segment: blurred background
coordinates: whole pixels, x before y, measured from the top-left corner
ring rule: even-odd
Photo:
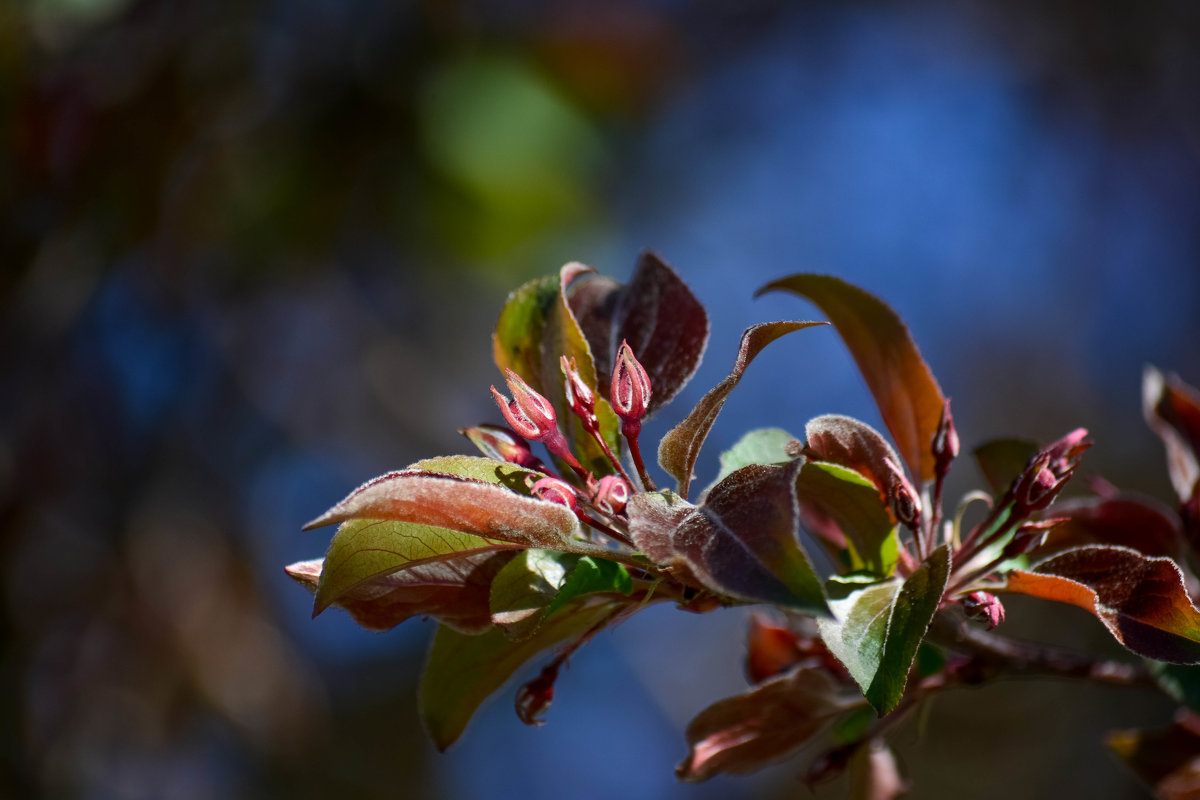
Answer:
[[[1122,486],[1171,500],[1159,444],[1140,421],[1140,375],[1147,362],[1200,382],[1200,12],[1191,2],[732,2],[365,2],[361,0],[18,0],[0,6],[0,740],[0,796],[71,798],[676,798],[805,797],[803,756],[749,778],[720,778],[695,788],[674,783],[686,722],[713,700],[742,690],[743,611],[696,616],[656,607],[583,649],[563,676],[546,728],[523,728],[512,713],[512,687],[485,708],[450,752],[438,756],[420,733],[414,694],[432,624],[414,620],[387,634],[367,634],[337,610],[310,620],[311,596],[284,576],[283,564],[322,554],[331,531],[298,528],[366,478],[427,456],[469,451],[457,428],[499,418],[490,398],[490,332],[509,289],[576,259],[624,280],[644,247],[675,266],[710,310],[714,334],[698,377],[645,435],[661,434],[731,368],[740,331],[756,321],[817,317],[798,297],[751,297],[764,282],[799,270],[836,273],[886,298],[905,318],[953,404],[965,447],[1009,433],[1049,440],[1081,424],[1098,440],[1084,467]],[[893,737],[919,797],[1143,797],[1137,782],[1104,752],[1103,730],[1166,723],[1171,709],[1153,694],[1035,681],[943,696]],[[775,425],[797,431],[817,413],[844,412],[880,424],[860,377],[832,330],[816,328],[774,343],[752,366],[700,457],[700,484],[715,476],[718,454],[748,428]],[[1107,633],[1083,612],[1011,601],[1008,630],[1113,653]],[[981,484],[966,462],[955,472],[960,492]]]

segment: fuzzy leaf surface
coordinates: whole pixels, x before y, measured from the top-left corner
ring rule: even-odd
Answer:
[[[1074,605],[1094,614],[1121,644],[1136,654],[1170,663],[1200,664],[1200,613],[1189,598],[1182,573],[1177,565],[1168,558],[1146,556],[1129,548],[1114,546],[1085,546],[1066,551],[1038,564],[1032,571],[1014,570],[1008,576],[1006,590]]]
[[[652,390],[647,416],[652,415],[671,400],[694,374],[701,361],[709,336],[709,321],[704,308],[680,277],[655,254],[647,252],[641,255],[629,284],[623,286],[605,277],[585,277],[567,291],[570,307],[591,347],[600,381],[601,395],[608,399],[609,385],[606,378],[612,374],[618,348],[623,340],[627,341],[649,376]]]
[[[796,455],[788,453],[788,447],[791,443],[799,441],[792,434],[780,428],[766,428],[748,431],[728,450],[720,455],[720,471],[714,484],[722,480],[737,469],[752,464],[782,464],[794,459]]]
[[[502,630],[494,629],[481,635],[468,636],[443,626],[437,630],[421,682],[419,696],[420,713],[426,729],[437,748],[443,752],[458,739],[480,704],[501,687],[527,661],[548,648],[586,633],[614,610],[612,602],[574,605],[548,619],[528,638],[513,641]]]
[[[806,454],[812,459],[839,465],[860,474],[874,485],[882,498],[886,498],[898,480],[894,472],[886,465],[889,460],[898,467],[902,464],[897,454],[880,433],[870,426],[856,419],[840,415],[823,415],[812,420],[806,424]]]
[[[920,482],[934,478],[934,460],[931,450],[931,443],[939,423],[944,404],[942,391],[916,346],[907,327],[896,313],[879,298],[836,277],[812,274],[796,274],[770,283],[758,290],[756,296],[771,291],[788,291],[806,298],[818,306],[836,328],[853,356],[873,395],[882,417],[910,473]]]
[[[675,768],[679,780],[691,782],[703,781],[722,773],[742,774],[752,772],[785,757],[809,741],[842,712],[862,701],[843,695],[834,681],[822,670],[800,669],[772,679],[744,694],[724,699],[707,708],[690,722],[686,734],[690,754]]]
[[[738,384],[750,363],[767,345],[786,334],[809,327],[827,324],[823,322],[771,322],[752,326],[743,332],[734,366],[729,375],[703,397],[686,417],[660,440],[658,455],[659,465],[678,482],[678,494],[687,498],[695,464],[702,445],[729,395]]]
[[[429,616],[458,631],[468,634],[482,633],[492,627],[489,597],[491,581],[513,554],[504,552],[485,552],[421,565],[369,579],[342,595],[335,605],[346,610],[357,623],[370,630],[387,630],[412,617]],[[317,559],[293,564],[286,568],[289,576],[316,594],[323,560]]]

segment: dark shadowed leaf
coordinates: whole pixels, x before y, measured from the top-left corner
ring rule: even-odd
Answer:
[[[1168,469],[1172,484],[1181,500],[1186,501],[1197,491],[1200,478],[1200,393],[1173,374],[1165,375],[1155,368],[1147,366],[1143,381],[1143,411],[1149,425],[1162,439],[1167,451]]]
[[[490,603],[493,622],[511,638],[518,639],[531,635],[541,622],[547,607],[559,591],[574,560],[579,557],[550,550],[531,549],[519,552],[500,570],[491,584]]]
[[[609,390],[607,378],[612,373],[618,347],[626,340],[649,375],[652,389],[648,415],[652,414],[671,400],[692,376],[699,365],[708,340],[709,326],[706,312],[682,279],[655,255],[648,252],[642,254],[629,284],[622,286],[609,279],[596,276],[584,276],[568,290],[569,303],[591,347],[600,383],[601,394],[607,398]]]
[[[838,278],[823,275],[797,274],[775,281],[759,289],[755,296],[771,291],[789,291],[809,299],[830,319],[849,348],[875,399],[885,423],[911,474],[920,481],[934,478],[934,460],[931,450],[931,443],[939,423],[944,404],[942,392],[912,339],[908,329],[896,313],[880,299]]]
[[[899,479],[894,470],[887,465],[889,461],[898,468],[901,462],[895,451],[877,431],[865,423],[849,417],[838,415],[823,415],[812,420],[806,424],[806,454],[809,458],[842,466],[854,471],[873,483],[882,498],[887,498]]]
[[[894,522],[875,485],[852,469],[829,463],[810,461],[805,463],[796,480],[797,497],[806,521],[818,519],[835,526],[849,550],[850,569],[867,570],[881,576],[891,576],[898,559],[898,546]]]
[[[1200,718],[1184,710],[1170,727],[1159,731],[1120,731],[1109,734],[1107,744],[1161,800],[1194,800],[1200,790]]]
[[[808,327],[827,324],[823,322],[772,322],[753,326],[745,330],[742,336],[737,357],[731,373],[700,400],[687,417],[664,436],[659,445],[658,458],[660,466],[678,482],[678,494],[687,498],[697,456],[703,443],[730,393],[736,387],[749,364],[767,345],[785,334]]]
[[[616,607],[613,603],[599,602],[573,605],[547,619],[530,638],[513,641],[500,630],[493,630],[478,636],[467,636],[444,626],[437,631],[421,681],[419,702],[422,719],[436,747],[443,751],[456,741],[481,703],[502,686],[527,661],[549,647],[584,634],[611,614]]]
[[[858,576],[831,579],[828,585],[830,604],[836,619],[818,619],[818,627],[825,642],[862,688],[867,699],[881,715],[888,713],[899,703],[918,649],[939,605],[949,576],[950,558],[948,548],[942,545],[904,581],[869,582],[869,578]]]
[[[559,590],[546,610],[547,615],[552,614],[569,602],[585,594],[600,592],[613,592],[628,596],[632,590],[632,580],[626,568],[620,564],[603,558],[583,556],[579,558],[569,571]]]
[[[1166,662],[1200,664],[1200,613],[1189,599],[1180,568],[1171,559],[1146,556],[1130,548],[1111,546],[1088,546],[1066,551],[1038,564],[1033,571],[1014,570],[1007,578],[1006,590],[1074,605],[1093,613],[1126,648],[1140,655]]]
[[[370,630],[386,630],[412,617],[426,615],[462,633],[477,634],[492,627],[489,596],[491,581],[512,556],[511,552],[486,552],[421,565],[365,581],[344,594],[335,604],[348,612],[357,623]],[[321,571],[322,559],[295,563],[287,567],[288,574],[315,594]]]
[[[1024,470],[1029,461],[1039,451],[1039,445],[1031,440],[1015,438],[1001,438],[984,443],[973,450],[972,454],[993,495],[998,497],[1003,495],[1012,483]]]
[[[749,431],[728,450],[720,455],[720,470],[714,485],[736,470],[751,464],[781,464],[792,460],[796,457],[796,453],[788,453],[789,445],[799,446],[799,441],[791,434],[781,428],[766,428]]]
[[[1173,664],[1147,660],[1147,665],[1157,684],[1171,697],[1192,711],[1200,714],[1200,666],[1187,664]]]
[[[827,673],[813,669],[800,669],[766,682],[745,694],[724,699],[707,708],[687,726],[689,754],[676,768],[676,775],[683,781],[699,782],[721,773],[749,773],[782,759],[807,742],[837,716],[862,701],[845,695]]]
[[[798,509],[795,493],[795,478],[802,463],[797,461],[785,466],[750,465],[733,473],[713,488],[703,504],[682,520],[671,537],[674,553],[685,561],[692,574],[708,588],[719,594],[751,602],[765,602],[820,614],[828,613],[821,585],[798,541]]]
[[[1064,550],[1087,545],[1116,545],[1131,548],[1149,556],[1164,556],[1180,561],[1184,552],[1184,540],[1177,515],[1153,500],[1127,495],[1107,499],[1095,498],[1057,502],[1048,512],[1049,516],[1066,521],[1050,529],[1044,543],[1030,553],[1031,560],[1040,561]]]

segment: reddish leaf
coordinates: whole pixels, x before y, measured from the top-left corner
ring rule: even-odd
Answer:
[[[884,420],[911,474],[923,481],[934,478],[935,461],[930,446],[938,427],[944,404],[942,392],[912,339],[908,329],[892,309],[876,297],[836,277],[810,274],[797,274],[775,281],[759,289],[755,296],[771,291],[786,290],[805,297],[818,306],[830,319],[849,348],[875,399]]]
[[[785,334],[808,327],[827,324],[822,322],[774,322],[755,325],[745,330],[742,336],[737,357],[732,372],[700,400],[686,418],[664,436],[659,445],[658,458],[660,466],[678,482],[678,493],[687,498],[694,466],[700,449],[728,396],[737,385],[749,364],[767,345]]]
[[[1125,647],[1142,656],[1172,663],[1200,663],[1200,613],[1190,600],[1179,568],[1171,559],[1146,556],[1130,548],[1111,546],[1088,546],[1066,551],[1037,565],[1033,571],[1014,570],[1008,577],[1006,590],[1074,605],[1093,613]]]
[[[797,461],[785,466],[751,465],[736,471],[715,486],[703,504],[682,520],[672,535],[672,546],[676,555],[705,586],[719,594],[751,602],[766,602],[821,614],[829,614],[820,583],[798,541],[798,507],[795,495],[795,479],[802,462]]]
[[[1180,499],[1186,502],[1200,490],[1200,393],[1173,374],[1165,375],[1154,367],[1146,367],[1143,381],[1143,411],[1149,425],[1162,439],[1167,450],[1168,468],[1172,483]]]
[[[511,557],[512,553],[484,553],[416,566],[410,569],[373,578],[360,584],[343,595],[335,604],[348,612],[357,623],[370,630],[387,630],[412,617],[426,615],[465,634],[483,633],[492,626],[489,604],[490,585],[494,577]],[[286,568],[289,576],[316,594],[322,566],[322,559],[294,563]]]
[[[605,377],[611,374],[616,362],[616,353],[622,341],[627,341],[649,376],[652,387],[648,416],[652,414],[671,400],[694,374],[704,353],[709,333],[708,317],[703,307],[679,276],[653,253],[645,252],[640,258],[630,283],[623,287],[610,279],[585,275],[567,290],[569,305],[591,346],[602,394],[607,398],[608,386]]]
[[[846,697],[827,673],[813,669],[800,669],[769,681],[745,694],[724,699],[709,707],[690,722],[686,734],[690,749],[687,758],[676,767],[676,776],[685,781],[699,782],[721,773],[749,773],[783,758],[806,743],[839,714],[861,703],[861,699]]]
[[[752,684],[759,684],[774,676],[795,666],[805,657],[799,646],[796,634],[787,628],[771,624],[759,614],[751,614],[747,635],[747,655],[745,669],[748,681]]]
[[[1150,732],[1134,730],[1113,732],[1107,738],[1108,746],[1163,800],[1192,800],[1200,794],[1200,717],[1183,710],[1171,726],[1163,730]]]
[[[685,518],[694,512],[696,507],[668,490],[638,493],[629,500],[626,510],[629,519],[630,535],[635,546],[652,561],[663,567],[670,566],[678,560],[673,541],[674,533]]]
[[[1184,543],[1177,516],[1154,501],[1126,495],[1107,499],[1094,498],[1059,502],[1048,513],[1052,518],[1066,520],[1050,530],[1044,543],[1029,554],[1032,560],[1039,561],[1064,550],[1087,545],[1118,545],[1138,551],[1144,555],[1169,557],[1178,561],[1183,557]]]

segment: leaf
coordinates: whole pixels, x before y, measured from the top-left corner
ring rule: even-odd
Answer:
[[[944,397],[928,366],[921,356],[906,326],[895,312],[881,300],[857,287],[832,276],[809,274],[796,274],[770,283],[758,290],[755,296],[771,291],[785,290],[805,297],[818,306],[837,329],[857,363],[880,410],[881,415],[911,474],[924,481],[934,478],[934,458],[930,448],[944,405]]]
[[[773,322],[752,326],[743,332],[734,366],[730,374],[702,398],[684,420],[668,432],[659,443],[658,458],[660,466],[678,482],[678,493],[686,499],[693,475],[693,469],[702,445],[730,393],[736,387],[749,364],[767,345],[785,334],[808,327],[827,324],[822,322]]]
[[[1045,542],[1029,554],[1032,559],[1040,561],[1054,554],[1076,547],[1090,545],[1116,545],[1130,548],[1149,556],[1164,556],[1180,561],[1184,552],[1184,540],[1177,516],[1155,502],[1129,495],[1105,499],[1095,498],[1057,502],[1048,514],[1053,518],[1066,520],[1048,532]]]
[[[724,699],[707,708],[691,721],[686,732],[690,753],[676,768],[677,778],[691,782],[703,781],[721,773],[743,774],[751,772],[783,758],[809,741],[837,716],[862,701],[846,697],[827,673],[816,669],[799,669],[768,681],[744,694]]]
[[[690,379],[699,365],[708,341],[709,322],[703,307],[680,277],[653,253],[646,252],[641,255],[629,284],[622,286],[608,278],[585,276],[567,291],[568,303],[592,349],[602,396],[608,399],[609,387],[606,377],[612,374],[618,347],[626,340],[650,377],[652,391],[647,418],[668,403]]]
[[[680,560],[674,548],[673,540],[675,532],[683,521],[697,508],[669,490],[636,493],[628,502],[626,512],[629,519],[629,531],[632,542],[644,555],[659,566],[668,567]]]
[[[887,462],[899,467],[900,461],[894,450],[874,428],[856,419],[840,415],[824,415],[807,422],[805,433],[806,437],[805,451],[809,458],[842,466],[863,476],[875,486],[881,498],[888,498],[900,478]]]
[[[752,684],[759,684],[797,665],[805,656],[799,646],[796,634],[787,628],[771,624],[761,614],[755,613],[750,616],[747,633],[745,670],[748,681]]]
[[[1192,664],[1200,663],[1200,613],[1191,601],[1186,591],[1183,574],[1175,563],[1167,558],[1146,556],[1130,548],[1114,546],[1087,546],[1066,551],[1038,564],[1033,571],[1013,570],[1008,577],[1005,590],[1075,605],[1095,615],[1121,644],[1138,655],[1166,662]]]
[[[543,344],[547,336],[547,324],[556,307],[560,293],[560,275],[552,275],[534,279],[511,293],[500,315],[493,337],[493,354],[496,365],[501,372],[507,368],[517,373],[534,389],[549,398],[543,354]]]
[[[867,699],[881,716],[893,710],[899,703],[918,649],[941,601],[950,572],[949,548],[941,546],[902,583],[896,579],[873,583],[857,575],[831,579],[829,583],[830,606],[836,619],[818,619],[818,628],[826,644],[862,688]]]
[[[1193,714],[1184,712],[1166,729],[1151,732],[1134,730],[1113,732],[1107,737],[1107,744],[1154,792],[1155,796],[1164,800],[1190,800],[1196,797],[1196,790],[1200,783],[1200,718]]]
[[[611,592],[628,595],[632,592],[633,586],[631,578],[626,568],[621,564],[602,558],[581,556],[568,573],[558,592],[546,610],[547,615],[553,614],[569,602],[583,595],[598,592]]]
[[[550,618],[529,638],[513,641],[500,630],[493,630],[478,636],[467,636],[442,625],[436,633],[420,686],[419,705],[422,719],[436,747],[443,751],[456,741],[481,703],[502,686],[528,660],[551,646],[584,634],[611,614],[615,606],[610,602],[576,604]]]
[[[1167,451],[1168,469],[1172,483],[1181,501],[1186,502],[1200,490],[1200,393],[1173,374],[1165,375],[1153,366],[1146,366],[1143,380],[1143,410],[1147,423],[1163,441]]]
[[[516,554],[495,577],[491,586],[490,598],[491,620],[511,638],[520,639],[534,632],[542,620],[546,610],[564,582],[570,565],[577,557],[549,550],[531,549]]]
[[[370,630],[387,630],[412,617],[426,615],[462,633],[477,634],[492,628],[489,595],[492,580],[512,554],[486,552],[421,565],[399,572],[378,576],[361,583],[341,596],[335,604],[346,610],[357,623]],[[321,571],[322,559],[294,563],[286,568],[290,576],[315,594]]]
[[[1200,713],[1200,666],[1164,663],[1157,661],[1147,661],[1146,665],[1158,685],[1169,696],[1188,708],[1192,712]]]
[[[790,444],[800,445],[798,440],[785,430],[777,428],[766,428],[749,431],[745,434],[728,450],[720,455],[720,472],[714,484],[722,480],[737,469],[752,464],[782,464],[794,459],[796,454],[787,452]]]
[[[1000,438],[984,443],[973,450],[972,454],[993,495],[1000,497],[1005,493],[1013,482],[1023,471],[1031,459],[1040,449],[1038,444],[1031,440],[1015,438]]]
[[[855,471],[838,465],[809,460],[803,466],[796,480],[797,499],[806,520],[814,515],[835,525],[850,549],[850,567],[855,570],[866,569],[882,577],[893,574],[898,558],[898,546],[894,522],[875,485]]]
[[[828,614],[828,609],[820,583],[798,541],[798,508],[795,493],[795,477],[802,464],[798,461],[785,466],[751,465],[736,471],[714,487],[705,502],[682,520],[671,536],[671,547],[698,580],[715,593],[750,602],[766,602],[811,613]]]

